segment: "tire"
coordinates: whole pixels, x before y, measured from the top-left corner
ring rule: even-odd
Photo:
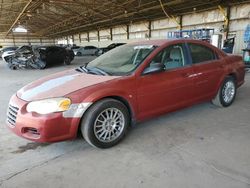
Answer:
[[[8,63],[8,67],[12,70],[17,70],[18,68],[19,67],[10,63]]]
[[[84,138],[89,144],[95,147],[100,148],[109,148],[119,143],[125,136],[127,132],[130,122],[130,116],[127,108],[124,104],[119,101],[112,99],[104,99],[97,102],[90,107],[85,114],[82,120],[81,125],[81,131]],[[112,114],[114,118],[107,118],[107,113],[109,116]]]
[[[71,60],[69,56],[65,56],[64,63],[66,65],[70,65],[71,64]]]
[[[227,107],[231,105],[234,101],[236,96],[237,90],[236,83],[235,79],[231,76],[227,77],[226,78],[222,84],[216,96],[212,101],[213,104],[220,107]]]
[[[81,52],[77,52],[76,56],[77,55],[78,56],[82,56],[82,53]]]

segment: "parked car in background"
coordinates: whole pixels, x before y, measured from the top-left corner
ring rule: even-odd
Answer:
[[[56,64],[63,64],[69,65],[73,60],[75,55],[74,54],[73,50],[61,47],[55,46],[46,46],[45,49],[41,49],[40,51],[41,57],[42,60],[46,62],[46,67],[52,66]]]
[[[94,46],[83,46],[85,47],[81,47],[77,49],[75,49],[73,50],[75,55],[77,56],[90,55],[95,55],[97,50],[98,50],[98,48]]]
[[[126,44],[127,43],[113,43],[108,46],[104,48],[99,48],[97,52],[96,51],[96,56],[99,56],[107,52],[108,51],[109,51],[119,46]]]
[[[13,69],[26,68],[34,68],[41,69],[57,64],[66,63],[64,64],[69,65],[74,58],[74,54],[72,50],[64,48],[65,47],[51,46],[22,46],[15,51],[15,53],[9,56],[7,61],[9,68]]]
[[[222,107],[227,107],[232,104],[236,96],[237,88],[243,84],[245,75],[244,64],[241,56],[228,55],[219,49],[205,42],[194,40],[183,40],[158,40],[142,41],[125,45],[110,51],[92,61],[87,65],[74,69],[55,74],[38,80],[24,87],[11,97],[7,115],[7,124],[10,130],[16,134],[27,139],[39,142],[55,142],[75,138],[80,130],[87,143],[100,148],[107,148],[113,146],[123,139],[131,124],[202,102],[211,101],[216,105]]]
[[[75,45],[71,47],[70,48],[70,49],[75,50],[79,49],[81,46],[77,46]]]
[[[3,53],[4,55],[4,56],[8,56],[8,54],[13,54],[13,52],[17,49],[19,48],[17,47],[4,47],[6,48],[2,48],[0,51],[0,57],[5,61],[4,57],[3,59]]]
[[[71,48],[73,51],[75,56],[76,56],[79,48],[81,48],[81,46],[76,46],[78,47],[71,47]]]

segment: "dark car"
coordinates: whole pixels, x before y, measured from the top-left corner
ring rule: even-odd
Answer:
[[[40,49],[41,59],[42,60],[46,62],[46,67],[51,66],[57,64],[63,64],[69,65],[74,58],[74,54],[73,50],[62,47],[54,46],[48,46],[44,48],[42,48]]]
[[[119,46],[126,44],[127,43],[113,43],[108,46],[104,48],[99,48],[99,49],[96,53],[97,56],[99,56],[107,52],[108,51],[109,51]]]
[[[20,89],[10,100],[7,116],[7,124],[11,131],[24,138],[38,142],[50,142],[61,141],[75,138],[80,131],[87,142],[96,147],[105,148],[113,146],[123,139],[130,126],[138,122],[202,102],[211,101],[216,105],[226,108],[232,104],[236,96],[237,90],[244,82],[245,72],[242,57],[227,54],[206,42],[191,40],[151,40],[128,44],[110,51],[92,61],[87,65],[74,69],[55,74],[38,80]]]

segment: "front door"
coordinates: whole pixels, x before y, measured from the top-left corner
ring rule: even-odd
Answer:
[[[142,75],[138,78],[137,83],[138,88],[137,93],[138,108],[139,114],[138,118],[143,119],[147,118],[180,108],[181,107],[187,105],[192,102],[192,98],[194,85],[194,78],[193,76],[194,72],[192,67],[189,63],[186,54],[186,50],[184,44],[176,44],[167,47],[155,56],[149,65],[149,66],[155,63],[163,63],[165,67],[165,71],[157,73],[153,73],[145,75]]]

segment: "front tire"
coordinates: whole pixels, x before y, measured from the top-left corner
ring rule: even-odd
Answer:
[[[84,116],[81,125],[81,131],[83,136],[87,142],[91,145],[95,147],[102,148],[108,148],[113,146],[119,143],[125,136],[129,126],[130,122],[130,116],[127,108],[124,104],[117,100],[108,98],[97,102],[90,107]]]
[[[212,101],[213,104],[220,107],[227,107],[231,105],[235,99],[237,90],[236,85],[235,79],[231,76],[228,77],[227,76],[220,88],[216,96]]]

